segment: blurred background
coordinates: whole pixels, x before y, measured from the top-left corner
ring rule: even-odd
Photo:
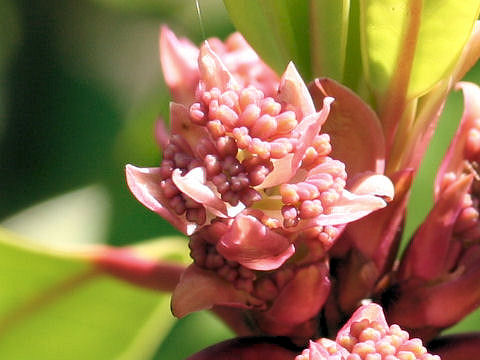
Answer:
[[[158,166],[161,154],[153,138],[154,121],[160,116],[167,118],[169,95],[162,78],[158,57],[158,34],[160,24],[168,24],[178,35],[187,37],[198,44],[203,37],[194,0],[46,0],[40,1],[0,0],[0,143],[0,224],[33,240],[47,244],[70,242],[100,242],[116,245],[124,245],[175,234],[175,230],[159,217],[147,210],[134,199],[125,184],[124,166],[128,163],[144,166]],[[163,336],[149,345],[151,350],[145,359],[180,359],[208,345],[232,336],[231,332],[207,313],[199,313],[175,322]],[[406,239],[422,220],[431,205],[434,173],[461,116],[462,100],[460,93],[451,94],[437,133],[416,182],[410,205]],[[205,35],[225,38],[233,29],[221,0],[201,0],[201,8]],[[480,69],[478,65],[466,76],[470,81],[480,82]],[[476,318],[472,318],[463,324],[463,328],[480,328]]]

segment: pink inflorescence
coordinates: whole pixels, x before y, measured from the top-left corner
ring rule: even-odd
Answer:
[[[297,356],[295,360],[408,360],[440,360],[440,356],[430,354],[423,345],[421,340],[417,338],[410,339],[409,334],[397,325],[387,326],[381,307],[375,304],[367,304],[358,309],[349,322],[340,332],[335,341],[323,338],[320,339],[315,342],[310,342],[310,347]]]
[[[463,165],[458,174],[452,171],[445,173],[442,179],[440,188],[442,192],[461,177],[467,175],[473,174],[473,181],[469,193],[465,194],[463,199],[462,208],[455,222],[454,232],[457,237],[468,241],[474,241],[480,239],[480,226],[479,221],[480,215],[479,210],[480,188],[480,176],[479,172],[480,168],[480,118],[469,123],[470,127],[466,130],[462,157]]]
[[[409,339],[409,334],[401,329],[398,325],[392,325],[389,327],[385,327],[378,322],[365,319],[351,323],[350,335],[345,335],[336,341],[351,353],[346,360],[413,360],[417,359],[422,360],[440,360],[439,356],[429,354],[423,345],[421,340],[417,338]]]
[[[299,122],[300,114],[289,105],[278,102],[271,97],[265,97],[262,91],[250,86],[237,91],[229,89],[223,92],[216,88],[206,91],[199,91],[201,100],[190,106],[190,116],[192,123],[206,128],[212,140],[203,140],[203,165],[206,169],[207,179],[215,186],[223,201],[235,206],[241,201],[246,207],[263,198],[259,190],[266,178],[274,169],[273,161],[293,155],[298,145],[298,134],[292,135]],[[326,156],[332,151],[328,134],[318,134],[306,151],[302,161],[301,169],[307,173],[303,181],[293,184],[281,184],[279,191],[283,205],[281,209],[285,226],[295,226],[301,218],[312,218],[328,211],[329,207],[337,201],[345,185],[346,174],[344,164]]]

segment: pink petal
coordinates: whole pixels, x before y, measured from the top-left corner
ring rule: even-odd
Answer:
[[[235,289],[233,285],[212,271],[203,270],[194,264],[191,264],[182,275],[179,283],[173,292],[171,305],[173,314],[177,317],[181,318],[190,313],[197,311],[211,308],[215,305],[227,306],[243,308],[249,308],[253,305],[259,305],[263,302],[254,298],[246,292]]]
[[[296,353],[295,347],[281,339],[261,337],[251,337],[249,338],[238,338],[225,341],[207,348],[191,356],[186,360],[210,360],[214,359],[219,360],[264,360],[268,359],[283,360],[293,360]]]
[[[272,162],[273,166],[273,170],[269,173],[263,182],[256,188],[260,189],[264,189],[276,186],[287,182],[291,179],[295,172],[292,166],[293,162],[292,160],[294,156],[293,154],[289,154],[281,159],[273,159]]]
[[[394,197],[395,193],[395,189],[393,184],[391,180],[387,177],[383,175],[370,173],[369,172],[365,173],[362,173],[355,177],[350,186],[350,190],[357,195],[374,195],[382,198],[388,201],[392,201]]]
[[[387,205],[386,201],[381,198],[374,195],[357,195],[346,190],[344,190],[340,198],[335,205],[330,208],[329,214],[323,214],[311,220],[318,226],[345,224],[357,220],[364,217],[372,212],[385,207]]]
[[[298,144],[295,150],[294,158],[292,160],[292,167],[295,171],[299,168],[301,160],[302,160],[306,150],[312,143],[315,138],[320,132],[322,126],[325,122],[330,112],[330,106],[334,100],[332,97],[326,97],[323,102],[323,106],[321,110],[304,118],[294,130],[293,134],[298,136]]]
[[[179,230],[185,234],[189,235],[193,233],[197,226],[195,223],[188,222],[183,216],[179,216],[174,212],[170,210],[160,188],[160,183],[162,179],[160,175],[160,168],[138,168],[131,165],[126,165],[126,173],[127,183],[132,193],[144,206],[160,215],[168,221]]]
[[[385,159],[385,142],[382,127],[377,115],[361,98],[349,89],[332,79],[320,78],[309,84],[309,90],[316,106],[320,106],[328,95],[336,99],[331,108],[328,120],[322,128],[322,132],[329,134],[331,139],[332,149],[331,157],[341,161],[346,165],[347,173],[351,176],[364,171],[372,171],[383,174]]]
[[[463,202],[465,194],[469,191],[472,181],[472,176],[462,176],[441,193],[434,207],[418,230],[410,244],[402,260],[399,275],[400,279],[406,279],[414,277],[418,277],[427,280],[432,280],[444,273],[450,249],[450,245],[452,241],[453,227],[458,216],[463,207]],[[429,253],[429,257],[424,255]]]
[[[215,192],[206,185],[206,170],[202,167],[195,167],[182,177],[180,169],[175,169],[172,174],[172,181],[177,186],[180,191],[190,197],[197,202],[203,205],[215,215],[221,217],[227,217],[227,208],[224,202],[217,196]]]
[[[290,155],[278,160],[273,161],[274,169],[265,179],[259,188],[267,188],[276,186],[289,181],[295,174],[299,168],[302,160],[308,147],[311,146],[314,139],[319,133],[322,126],[325,122],[328,116],[330,109],[330,104],[335,100],[328,97],[324,99],[323,106],[320,112],[316,112],[304,118],[293,131],[292,135],[298,138],[297,145],[293,156]]]
[[[276,269],[281,266],[284,262],[294,254],[295,250],[294,246],[285,237],[274,232],[264,225],[253,216],[240,214],[235,219],[230,229],[220,240],[217,244],[217,251],[229,260],[238,262],[244,266],[251,269],[264,271]]]
[[[371,322],[376,322],[384,328],[388,329],[388,325],[385,318],[382,307],[380,305],[373,303],[369,303],[371,304],[364,305],[357,309],[346,324],[341,328],[336,337],[336,341],[339,342],[341,338],[350,334],[350,328],[354,322],[359,322],[365,318]]]
[[[221,60],[210,47],[207,40],[200,49],[200,54],[198,60],[198,67],[200,71],[200,76],[203,83],[207,90],[214,88],[218,88],[223,91],[230,89],[238,89],[239,85],[233,76],[226,67]]]
[[[160,34],[160,58],[164,77],[167,84],[171,91],[174,101],[185,104],[189,104],[193,102],[195,91],[199,78],[199,73],[197,67],[197,61],[199,52],[198,48],[186,39],[178,39],[172,31],[166,26],[162,26]]]
[[[413,171],[409,170],[396,173],[391,177],[395,185],[395,198],[388,206],[373,213],[368,216],[348,225],[344,234],[355,247],[366,259],[374,261],[377,268],[382,275],[384,269],[393,261],[392,255],[392,247],[395,247],[398,239],[398,231],[401,227],[401,224],[408,199],[407,194],[410,188],[413,177]],[[352,273],[358,273],[355,269]]]
[[[287,326],[293,327],[303,323],[316,316],[324,304],[329,294],[331,284],[329,278],[329,272],[327,263],[317,263],[299,269],[296,273],[293,279],[286,284],[274,301],[271,308],[264,313],[263,327],[268,323],[273,332],[277,324],[280,330]]]
[[[292,62],[290,62],[281,78],[278,92],[277,101],[282,101],[293,106],[297,112],[297,115],[299,119],[315,113],[315,107],[309,92],[303,80]]]

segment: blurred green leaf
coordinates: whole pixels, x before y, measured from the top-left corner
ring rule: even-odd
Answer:
[[[169,295],[138,288],[104,274],[93,268],[81,254],[42,249],[4,230],[0,230],[0,325],[0,358],[21,360],[40,359],[45,360],[74,359],[121,359],[130,360],[150,358],[174,321],[170,314]],[[185,249],[183,241],[167,240],[157,250],[155,256],[171,258],[178,249]]]
[[[191,314],[177,321],[169,334],[165,339],[159,348],[154,358],[156,360],[170,360],[183,359],[209,346],[227,339],[235,337],[235,333],[230,329],[214,315],[207,311],[199,311]]]
[[[366,78],[372,90],[381,98],[388,92],[392,94],[400,90],[404,90],[406,98],[413,98],[426,92],[447,73],[454,65],[472,30],[474,22],[478,15],[479,7],[478,0],[467,0],[460,2],[453,0],[438,1],[434,0],[415,1],[407,0],[361,0],[361,25],[363,56]]]
[[[350,0],[335,1],[327,0],[313,0],[311,4],[310,22],[311,26],[311,46],[312,70],[314,77],[329,77],[342,82],[345,63],[345,59],[347,42],[350,5]]]
[[[293,61],[306,82],[311,79],[310,63],[309,30],[309,6],[307,1],[301,0],[224,0],[225,5],[236,28],[242,33],[249,43],[259,54],[262,59],[267,63],[279,74],[283,73],[289,61]]]
[[[138,13],[150,15],[165,15],[171,13],[180,8],[182,8],[182,2],[171,0],[155,1],[157,0],[137,0],[133,1],[129,0],[90,0],[94,2],[102,5],[109,8],[123,11],[128,12]]]
[[[106,241],[106,234],[108,227],[110,205],[107,190],[99,185],[91,185],[50,199],[25,209],[2,221],[1,225],[38,243],[57,245],[89,243],[100,243]]]

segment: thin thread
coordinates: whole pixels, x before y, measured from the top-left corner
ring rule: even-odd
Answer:
[[[206,37],[204,27],[202,14],[200,6],[198,0],[195,0],[195,1],[197,12],[199,19],[200,26],[203,38],[203,40],[206,40]]]

